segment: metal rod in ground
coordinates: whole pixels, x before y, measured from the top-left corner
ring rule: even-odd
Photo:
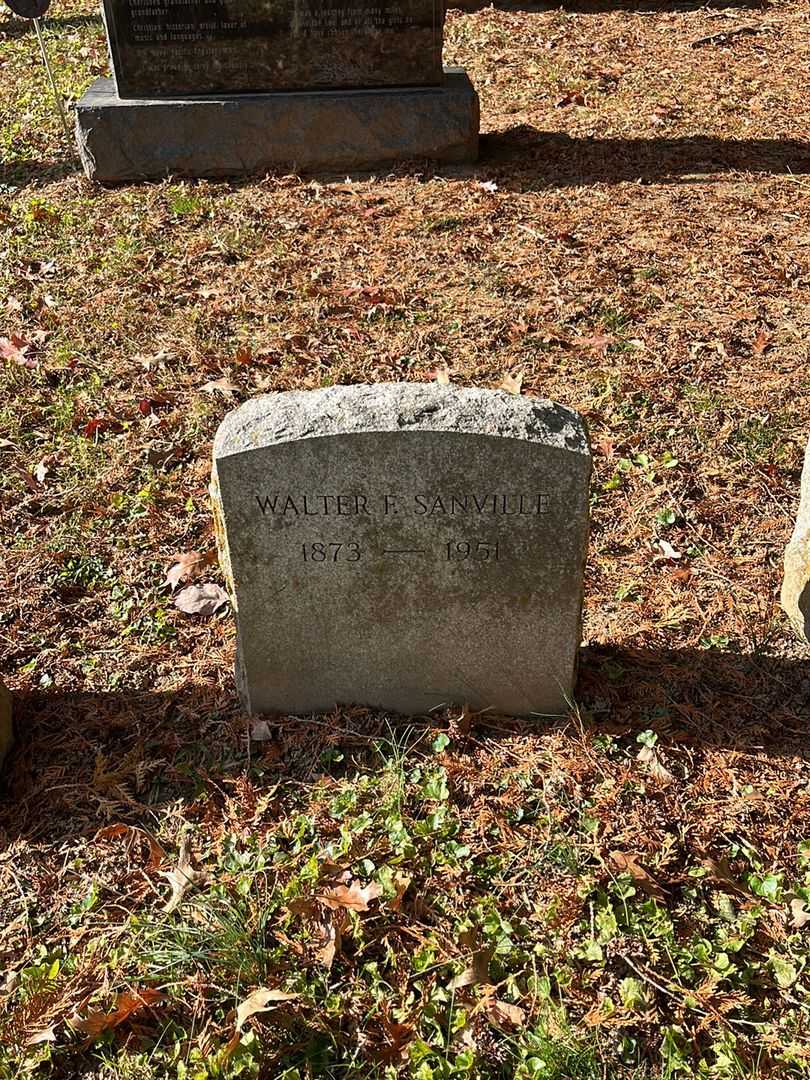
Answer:
[[[65,133],[70,144],[71,138],[70,129],[62,100],[57,88],[46,50],[39,19],[34,17],[33,21],[37,38],[46,72],[52,95]]]

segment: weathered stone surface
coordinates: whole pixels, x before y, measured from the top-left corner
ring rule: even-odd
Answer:
[[[258,93],[277,90],[357,88],[438,85],[442,80],[442,37],[444,6],[439,0],[104,0],[104,13],[118,93],[122,98],[145,98],[224,93]]]
[[[387,384],[272,394],[251,400],[225,418],[215,438],[212,490],[222,564],[232,589],[238,624],[237,680],[244,705],[249,711],[294,713],[326,710],[338,703],[359,703],[417,714],[451,701],[513,714],[562,713],[572,692],[580,628],[583,569],[588,530],[588,490],[591,461],[586,431],[578,414],[555,403],[495,391],[416,384]]]
[[[10,693],[0,680],[0,767],[13,743],[12,697]]]
[[[785,553],[783,583],[781,593],[781,602],[795,630],[806,641],[810,642],[810,442],[808,442],[801,479],[800,503],[793,533]]]
[[[449,163],[475,161],[478,151],[479,108],[477,95],[464,71],[448,68],[443,86],[437,88],[285,93],[172,100],[121,100],[110,79],[98,79],[76,104],[76,133],[86,175],[103,183],[127,182],[168,176],[217,177],[285,170],[336,172],[370,169],[409,159],[426,159]]]

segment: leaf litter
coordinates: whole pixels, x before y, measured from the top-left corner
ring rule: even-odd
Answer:
[[[233,1013],[252,987],[278,987],[308,1002],[251,1016],[233,1053],[260,1044],[270,1076],[301,1065],[287,1051],[348,1075],[358,1053],[405,1070],[453,1068],[500,1076],[541,1058],[562,1075],[658,1075],[664,1052],[672,1075],[802,1075],[807,971],[807,665],[775,603],[810,417],[806,383],[807,249],[799,222],[808,216],[807,155],[796,125],[808,97],[805,10],[780,0],[767,13],[775,32],[715,37],[722,13],[710,8],[582,11],[449,10],[445,54],[468,69],[482,97],[486,175],[403,171],[336,184],[276,176],[240,185],[175,181],[91,194],[59,171],[64,149],[55,119],[26,93],[30,38],[10,32],[0,42],[7,103],[1,273],[8,316],[0,370],[7,404],[4,450],[3,677],[19,693],[26,739],[10,760],[0,817],[3,960],[13,972],[0,1014],[1,1052],[27,1063],[46,1050],[68,1076],[76,1073],[67,1018],[159,980],[166,954],[134,937],[128,920],[155,917],[157,868],[143,833],[97,834],[110,822],[146,830],[168,851],[183,824],[198,828],[200,859],[217,870],[165,919],[174,934],[206,939],[156,1009],[139,1008],[88,1051],[86,1070],[127,1072],[143,1044],[160,1076],[200,1045],[214,1052],[233,1037]],[[488,715],[438,716],[399,772],[373,752],[391,736],[389,717],[345,709],[320,718],[266,718],[268,755],[245,756],[244,720],[229,683],[234,633],[229,619],[187,618],[170,600],[200,578],[161,587],[163,552],[207,551],[212,545],[206,494],[213,431],[238,396],[341,382],[443,379],[496,387],[505,373],[523,372],[522,388],[582,410],[597,447],[578,709],[567,724],[520,723]],[[87,83],[107,64],[100,26],[52,22],[56,58]],[[355,906],[316,901],[327,858]],[[490,945],[489,983],[448,987]],[[249,934],[230,969],[224,957],[242,902]],[[634,738],[652,726],[659,737],[652,756]],[[439,730],[452,738],[435,758],[426,752]],[[619,1047],[635,1047],[642,1064],[626,1065]],[[227,895],[226,934],[215,914]]]

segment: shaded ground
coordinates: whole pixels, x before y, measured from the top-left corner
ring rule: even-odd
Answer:
[[[808,1075],[808,653],[795,644],[775,601],[809,419],[810,151],[808,8],[797,2],[728,7],[626,2],[448,13],[446,61],[466,65],[481,95],[484,138],[479,166],[437,174],[424,162],[377,178],[301,179],[93,188],[78,174],[50,109],[29,25],[0,18],[0,193],[2,312],[0,647],[3,677],[20,696],[20,737],[0,811],[0,956],[7,973],[0,1030],[0,1076],[18,1077],[23,1060],[41,1076],[153,1077],[411,1075],[419,1077],[798,1076]],[[206,491],[212,434],[226,410],[255,392],[342,382],[431,378],[444,367],[455,382],[487,386],[522,371],[524,393],[549,395],[586,414],[596,457],[579,711],[551,728],[461,714],[407,722],[356,711],[272,724],[250,745],[233,696],[231,616],[193,620],[175,609],[163,578],[174,553],[211,547]],[[61,87],[74,98],[106,66],[102,29],[90,8],[56,3],[45,33]],[[193,857],[190,886],[174,911],[164,912],[185,836]],[[295,995],[240,1023],[234,1008],[260,987]]]

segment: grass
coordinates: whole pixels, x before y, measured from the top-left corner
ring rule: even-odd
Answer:
[[[27,933],[51,936],[51,947],[17,974],[13,1008],[2,1022],[8,1076],[34,1024],[61,1031],[59,1040],[27,1048],[28,1066],[75,1075],[109,1060],[112,1075],[156,1076],[387,1076],[403,1069],[420,1078],[465,1076],[549,1078],[674,1075],[803,1075],[806,942],[779,917],[786,904],[810,897],[810,845],[788,846],[787,871],[775,870],[733,825],[713,837],[710,856],[686,825],[661,823],[663,840],[627,864],[608,852],[634,822],[668,799],[661,769],[676,769],[688,801],[697,800],[706,778],[684,747],[662,748],[653,730],[623,738],[561,728],[540,733],[505,732],[484,740],[414,728],[356,739],[354,752],[324,751],[309,782],[288,775],[274,744],[250,765],[194,762],[183,812],[197,867],[195,880],[178,909],[160,915],[161,873],[176,838],[178,803],[169,791],[149,790],[153,832],[132,825],[103,829],[64,868],[59,908],[46,914],[33,897],[26,911]],[[145,988],[160,988],[162,999],[126,1031],[105,1028],[92,1045],[69,1032],[93,1007]],[[287,997],[239,1033],[233,1008],[258,987],[270,987]],[[337,870],[376,888],[365,905],[323,901]],[[96,788],[123,791],[120,773],[96,766]],[[656,752],[656,773],[639,753],[640,745]],[[294,732],[299,743],[313,734],[305,723]]]
[[[0,803],[0,1075],[107,1080],[360,1077],[670,1080],[807,1077],[810,868],[806,726],[810,664],[775,601],[807,433],[808,260],[802,225],[808,214],[806,11],[792,0],[752,11],[671,4],[448,12],[445,60],[466,65],[482,97],[483,156],[475,170],[435,170],[423,162],[371,178],[258,177],[230,183],[176,180],[103,191],[82,179],[51,107],[28,23],[0,19],[0,339],[0,472],[2,676],[16,693],[19,736]],[[521,371],[524,393],[552,396],[586,415],[595,459],[582,657],[576,707],[559,725],[450,712],[402,721],[357,708],[307,720],[277,717],[251,742],[232,687],[232,618],[189,618],[174,608],[163,576],[175,553],[211,547],[207,490],[212,435],[227,410],[256,393],[346,382],[429,379],[446,367],[453,382],[490,387]],[[103,31],[90,6],[56,1],[43,25],[60,87],[71,102],[106,66]],[[171,911],[171,878],[190,844],[192,883]],[[744,22],[760,32],[697,49],[693,41]],[[266,1011],[244,1012],[258,990],[277,992]]]

